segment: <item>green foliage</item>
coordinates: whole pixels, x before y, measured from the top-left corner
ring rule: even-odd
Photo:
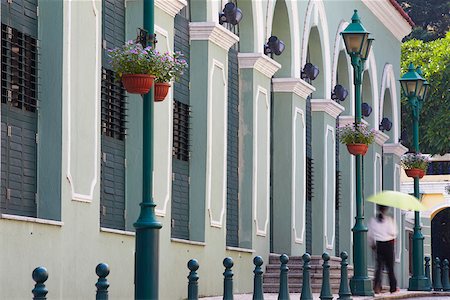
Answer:
[[[404,169],[420,169],[425,171],[427,169],[429,162],[429,157],[425,156],[420,153],[408,153],[404,155],[403,155],[401,159],[401,164]]]
[[[373,143],[375,138],[375,130],[373,129],[369,130],[366,124],[360,123],[355,124],[349,124],[343,127],[338,128],[339,139],[341,143],[348,145],[349,144],[365,144],[369,145]]]
[[[450,1],[440,0],[397,0],[404,10],[412,19],[416,25],[416,26],[410,35],[405,40],[416,39],[420,39],[424,41],[429,41],[444,37],[450,28]]]
[[[420,148],[421,152],[441,155],[450,152],[450,55],[450,33],[446,33],[446,37],[429,42],[425,42],[418,40],[413,40],[403,43],[402,48],[401,65],[402,73],[407,72],[408,65],[412,62],[416,66],[422,66],[423,76],[430,84],[430,90],[428,96],[425,100],[420,114],[419,129],[419,134]],[[409,132],[408,136],[412,138],[412,112],[406,98],[401,100],[402,108],[402,131]],[[411,148],[411,138],[404,143]]]
[[[157,50],[149,46],[144,49],[141,44],[130,41],[121,47],[109,50],[109,53],[112,69],[119,75],[119,79],[123,74],[147,74],[156,76],[155,82],[170,82],[172,79],[177,80],[182,75],[184,70],[187,66],[187,63],[183,55],[179,52],[175,52],[172,56],[168,52],[164,53],[161,53]]]

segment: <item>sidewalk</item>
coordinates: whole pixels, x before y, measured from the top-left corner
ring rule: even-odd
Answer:
[[[352,297],[352,299],[357,300],[382,299],[423,299],[450,299],[450,292],[418,292],[408,291],[405,289],[392,294],[388,292],[387,293],[377,294],[375,297],[357,296]],[[252,294],[239,294],[234,296],[234,300],[252,300]],[[264,294],[264,300],[278,300],[278,294]],[[217,296],[215,297],[205,297],[199,299],[210,300],[221,300],[224,298],[221,296]],[[300,298],[300,293],[290,293],[290,299],[295,300]],[[320,294],[313,294],[314,300],[320,300]],[[338,295],[333,295],[336,300],[338,297]]]

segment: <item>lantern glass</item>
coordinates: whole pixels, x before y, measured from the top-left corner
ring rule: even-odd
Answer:
[[[370,53],[372,43],[374,39],[372,38],[367,38],[362,48],[361,58],[364,60],[366,60],[368,57]]]
[[[347,33],[343,32],[342,34],[343,36],[346,48],[348,54],[354,54],[359,55],[361,52],[362,47],[365,42],[366,41],[369,34],[364,32],[358,33]]]

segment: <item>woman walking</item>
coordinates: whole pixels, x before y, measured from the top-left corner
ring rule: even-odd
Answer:
[[[378,212],[377,216],[371,219],[368,225],[369,229],[368,236],[368,240],[373,250],[376,250],[376,269],[374,281],[374,293],[380,293],[382,289],[381,280],[381,272],[384,266],[386,266],[388,272],[390,288],[390,292],[392,293],[397,291],[397,281],[394,272],[394,250],[395,240],[397,236],[397,227],[392,217],[386,214],[388,210],[387,206],[378,205]]]

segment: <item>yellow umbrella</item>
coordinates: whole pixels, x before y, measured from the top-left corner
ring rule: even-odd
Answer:
[[[415,197],[411,195],[395,191],[384,191],[379,193],[368,198],[367,201],[369,201],[381,205],[388,206],[405,210],[409,210],[420,211],[426,210],[426,207]]]

